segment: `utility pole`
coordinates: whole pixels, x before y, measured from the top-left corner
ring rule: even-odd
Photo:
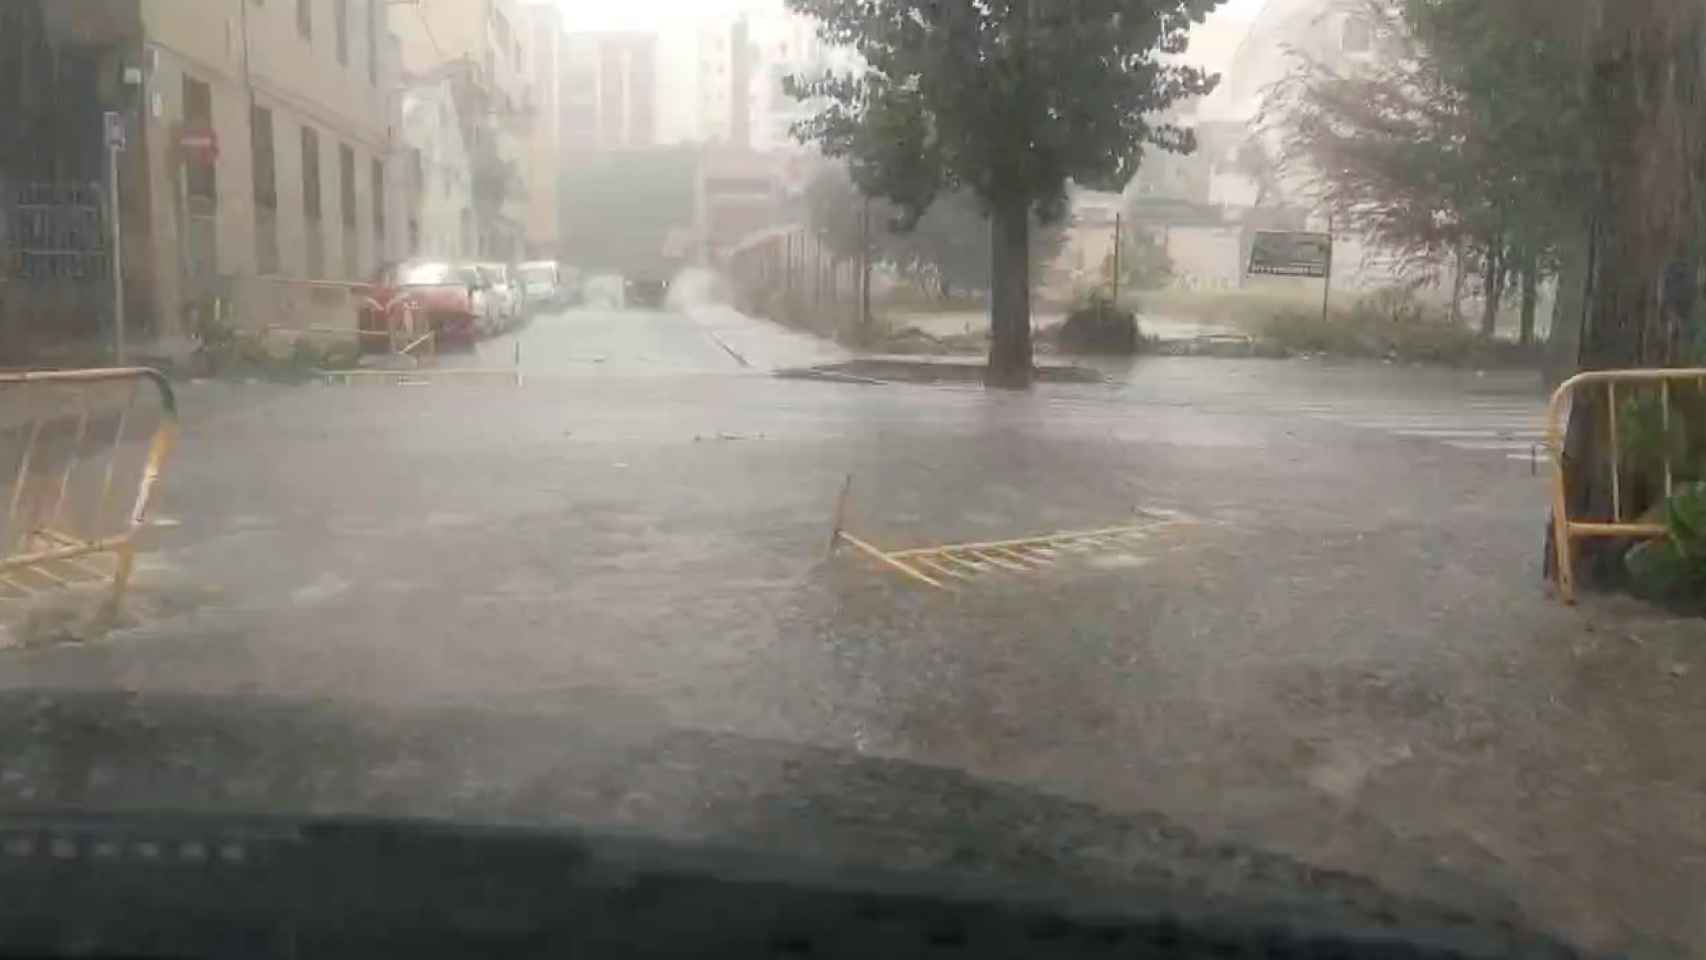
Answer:
[[[124,302],[118,156],[125,146],[125,130],[123,114],[119,111],[106,111],[103,117],[105,144],[107,148],[107,188],[109,215],[114,331],[114,356],[116,365],[123,366],[126,361],[125,300]]]
[[[1115,232],[1113,252],[1113,274],[1112,281],[1113,305],[1117,310],[1119,302],[1121,270],[1121,249],[1123,216],[1121,212],[1116,212],[1115,223]]]
[[[863,202],[861,222],[860,289],[859,293],[860,323],[868,333],[873,321],[870,298],[871,294],[871,268],[872,254],[870,240],[871,197],[866,195]]]
[[[1334,239],[1333,213],[1329,209],[1327,223],[1327,246],[1325,259],[1322,318],[1324,323],[1329,321],[1329,311]]]

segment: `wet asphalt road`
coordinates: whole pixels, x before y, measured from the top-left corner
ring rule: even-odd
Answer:
[[[527,381],[347,388],[185,384],[185,435],[159,511],[173,520],[139,578],[138,624],[92,644],[9,651],[4,684],[408,703],[527,712],[575,706],[582,721],[619,740],[682,729],[925,763],[1090,803],[1114,813],[1160,812],[1209,836],[1235,839],[1424,894],[1472,891],[1591,946],[1691,953],[1706,943],[1706,922],[1691,891],[1706,886],[1706,664],[1700,628],[1606,602],[1569,612],[1552,604],[1538,582],[1545,479],[1501,449],[1476,450],[1325,416],[1335,410],[1467,425],[1540,406],[1516,378],[1304,362],[1154,358],[1114,370],[1111,383],[992,395],[973,387],[867,386],[773,380],[768,367],[836,357],[834,349],[716,308],[685,313],[565,311],[451,362],[490,368],[521,361]],[[1162,510],[1186,520],[1114,549],[1067,556],[1041,573],[986,572],[949,594],[920,589],[847,554],[825,558],[836,491],[853,475],[849,530],[890,548],[1116,526]],[[645,828],[647,806],[616,804],[620,817]]]

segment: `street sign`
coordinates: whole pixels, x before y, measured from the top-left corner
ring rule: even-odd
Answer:
[[[217,135],[212,129],[182,129],[178,136],[178,147],[187,159],[204,166],[211,165],[219,156],[219,147]]]
[[[103,116],[104,138],[106,147],[112,150],[124,150],[127,145],[126,131],[122,114],[116,111],[106,111]]]
[[[1281,231],[1259,231],[1254,234],[1247,272],[1251,275],[1325,279],[1329,276],[1332,248],[1331,235],[1326,233]]]

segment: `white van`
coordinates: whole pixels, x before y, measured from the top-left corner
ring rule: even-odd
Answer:
[[[516,269],[516,278],[523,301],[531,308],[559,309],[567,304],[562,274],[557,261],[544,260],[523,263]]]

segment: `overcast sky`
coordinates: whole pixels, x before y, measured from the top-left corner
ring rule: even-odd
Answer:
[[[573,31],[631,29],[658,31],[685,25],[684,21],[730,13],[744,9],[781,7],[781,0],[559,0],[565,15],[567,28]],[[1242,37],[1243,30],[1259,11],[1265,0],[1228,0],[1193,37],[1191,59],[1210,69],[1224,69]]]

